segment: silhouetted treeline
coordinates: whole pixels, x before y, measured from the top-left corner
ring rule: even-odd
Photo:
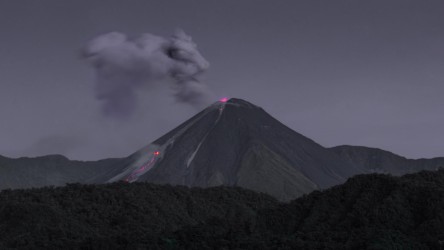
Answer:
[[[423,172],[399,177],[377,174],[357,176],[348,180],[345,184],[322,191],[317,191],[288,203],[280,203],[270,196],[238,188],[218,187],[205,189],[143,183],[116,183],[104,185],[88,185],[72,184],[65,187],[53,187],[25,190],[7,190],[0,193],[0,249],[14,248],[25,249],[308,249],[444,249],[444,170],[432,172]]]
[[[0,248],[5,247],[38,248],[47,249],[52,247],[57,249],[66,248],[103,249],[122,248],[135,249],[140,246],[147,246],[154,247],[158,244],[158,236],[165,232],[172,232],[181,228],[186,225],[194,225],[213,218],[220,218],[233,219],[237,216],[243,217],[249,215],[255,216],[255,211],[276,205],[277,201],[267,195],[260,195],[252,191],[235,188],[220,187],[207,189],[180,187],[174,187],[167,185],[157,185],[146,183],[114,183],[105,185],[89,185],[71,184],[64,187],[51,187],[23,190],[5,190],[0,193]]]

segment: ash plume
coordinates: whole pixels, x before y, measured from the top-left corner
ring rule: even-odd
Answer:
[[[212,98],[212,94],[207,85],[200,82],[198,77],[210,66],[205,58],[201,55],[191,37],[182,30],[176,30],[172,36],[167,38],[147,33],[131,38],[120,32],[113,32],[101,35],[91,40],[83,50],[82,55],[95,69],[96,76],[95,95],[98,100],[102,101],[102,110],[104,115],[119,118],[129,117],[137,107],[138,103],[136,93],[144,86],[149,86],[161,81],[171,82],[175,91],[174,96],[176,100],[200,108],[210,103]]]

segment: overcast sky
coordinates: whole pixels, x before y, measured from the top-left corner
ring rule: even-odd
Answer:
[[[218,96],[239,97],[258,105],[291,128],[327,147],[346,144],[381,148],[411,158],[444,156],[444,1],[440,0],[282,0],[278,1],[244,0],[161,0],[157,1],[139,0],[81,0],[71,1],[49,0],[0,0],[0,155],[15,157],[60,153],[72,159],[95,159],[126,156],[164,134],[197,112],[193,107],[176,103],[166,87],[147,89],[140,93],[143,100],[134,117],[124,121],[117,121],[101,116],[100,104],[94,97],[94,70],[78,56],[81,48],[93,37],[111,31],[118,31],[133,35],[147,32],[167,36],[177,27],[183,28],[198,45],[199,51],[212,65],[203,79]]]

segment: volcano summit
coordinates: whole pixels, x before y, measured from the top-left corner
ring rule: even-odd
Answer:
[[[144,181],[177,185],[208,187],[220,185],[238,186],[270,194],[282,200],[289,200],[316,189],[329,187],[343,182],[350,176],[361,173],[366,173],[365,169],[355,168],[348,162],[343,160],[336,154],[287,127],[266,113],[263,109],[243,100],[232,98],[232,99],[216,102],[176,128],[125,159],[123,163],[116,164],[110,171],[96,178],[95,183],[122,181],[132,182],[137,181]]]

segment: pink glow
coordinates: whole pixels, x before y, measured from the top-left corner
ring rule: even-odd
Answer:
[[[219,101],[224,103],[228,101],[229,98],[225,97],[224,97],[219,100]]]
[[[141,173],[150,169],[153,167],[156,160],[156,156],[160,155],[160,151],[156,151],[154,152],[153,153],[154,156],[153,156],[150,161],[147,162],[141,166],[137,169],[132,172],[125,180],[127,182],[131,182],[137,179]]]

